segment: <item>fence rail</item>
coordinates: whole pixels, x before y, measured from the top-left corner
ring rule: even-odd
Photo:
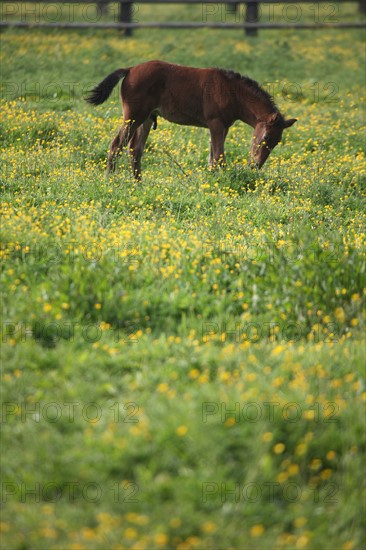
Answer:
[[[133,29],[156,28],[165,29],[198,29],[202,28],[221,29],[244,29],[247,35],[256,36],[259,29],[358,29],[365,28],[365,22],[359,21],[338,22],[334,21],[318,21],[313,23],[292,21],[284,23],[274,22],[260,22],[259,9],[260,4],[283,4],[287,5],[304,4],[330,4],[329,0],[252,0],[245,2],[246,7],[245,14],[241,23],[203,21],[199,22],[189,22],[185,21],[173,22],[132,22],[133,4],[130,0],[119,0],[115,2],[108,0],[53,0],[6,0],[0,2],[1,7],[1,15],[0,28],[12,27],[27,28],[58,28],[83,29],[87,28],[104,29],[115,29],[124,30],[126,36],[131,36]],[[109,22],[45,21],[19,21],[10,19],[17,13],[6,9],[6,5],[10,6],[14,4],[27,4],[96,4],[98,9],[104,14],[107,4],[119,4],[118,22]],[[234,14],[239,5],[245,3],[232,0],[215,1],[209,0],[140,0],[135,4],[178,4],[226,5]],[[358,3],[360,13],[366,13],[366,0],[331,0],[332,4],[339,3]],[[8,20],[3,20],[4,15]]]
[[[227,4],[236,5],[248,3],[248,2],[237,0],[156,0],[139,0],[135,3],[130,0],[53,0],[1,0],[0,5],[9,4],[20,4],[24,3],[41,4],[59,4],[111,4],[115,3],[122,4],[194,4]],[[304,4],[308,3],[315,4],[354,3],[360,4],[365,2],[361,0],[283,0],[250,0],[250,3],[263,4]]]

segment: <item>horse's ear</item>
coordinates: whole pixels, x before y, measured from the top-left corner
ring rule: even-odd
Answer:
[[[280,113],[279,112],[275,112],[270,115],[267,121],[267,124],[271,125],[275,125],[279,123],[280,122],[282,118]]]
[[[297,120],[298,119],[292,118],[294,119],[289,119],[284,121],[283,127],[286,128],[288,128],[292,126]]]

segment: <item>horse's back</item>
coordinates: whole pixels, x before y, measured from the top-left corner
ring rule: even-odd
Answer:
[[[202,85],[210,76],[211,73],[217,70],[213,69],[206,69],[190,67],[166,62],[158,60],[153,60],[136,65],[130,69],[129,80],[137,85],[138,84],[147,83],[151,85],[150,83],[158,80],[166,85],[174,85],[177,83],[182,84],[183,81],[186,85],[192,86]]]

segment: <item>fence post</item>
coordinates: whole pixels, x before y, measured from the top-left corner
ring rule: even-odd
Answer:
[[[127,23],[131,23],[132,17],[132,3],[128,2],[120,2],[119,5],[119,14],[118,21],[120,22]],[[132,36],[132,30],[131,28],[127,28],[125,29],[124,30],[124,34],[127,38],[128,37]]]
[[[246,5],[246,11],[245,22],[248,23],[254,23],[258,22],[259,19],[258,14],[258,2],[247,2]],[[246,29],[246,35],[249,36],[257,36],[257,29]]]

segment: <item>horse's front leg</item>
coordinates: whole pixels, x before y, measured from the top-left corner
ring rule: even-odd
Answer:
[[[212,169],[213,165],[213,152],[212,143],[210,139],[210,146],[209,161],[209,165]]]
[[[211,168],[221,167],[226,166],[226,159],[224,151],[224,145],[225,141],[229,128],[226,128],[220,120],[216,119],[214,121],[210,121],[209,127],[210,131],[210,147],[209,164]]]

